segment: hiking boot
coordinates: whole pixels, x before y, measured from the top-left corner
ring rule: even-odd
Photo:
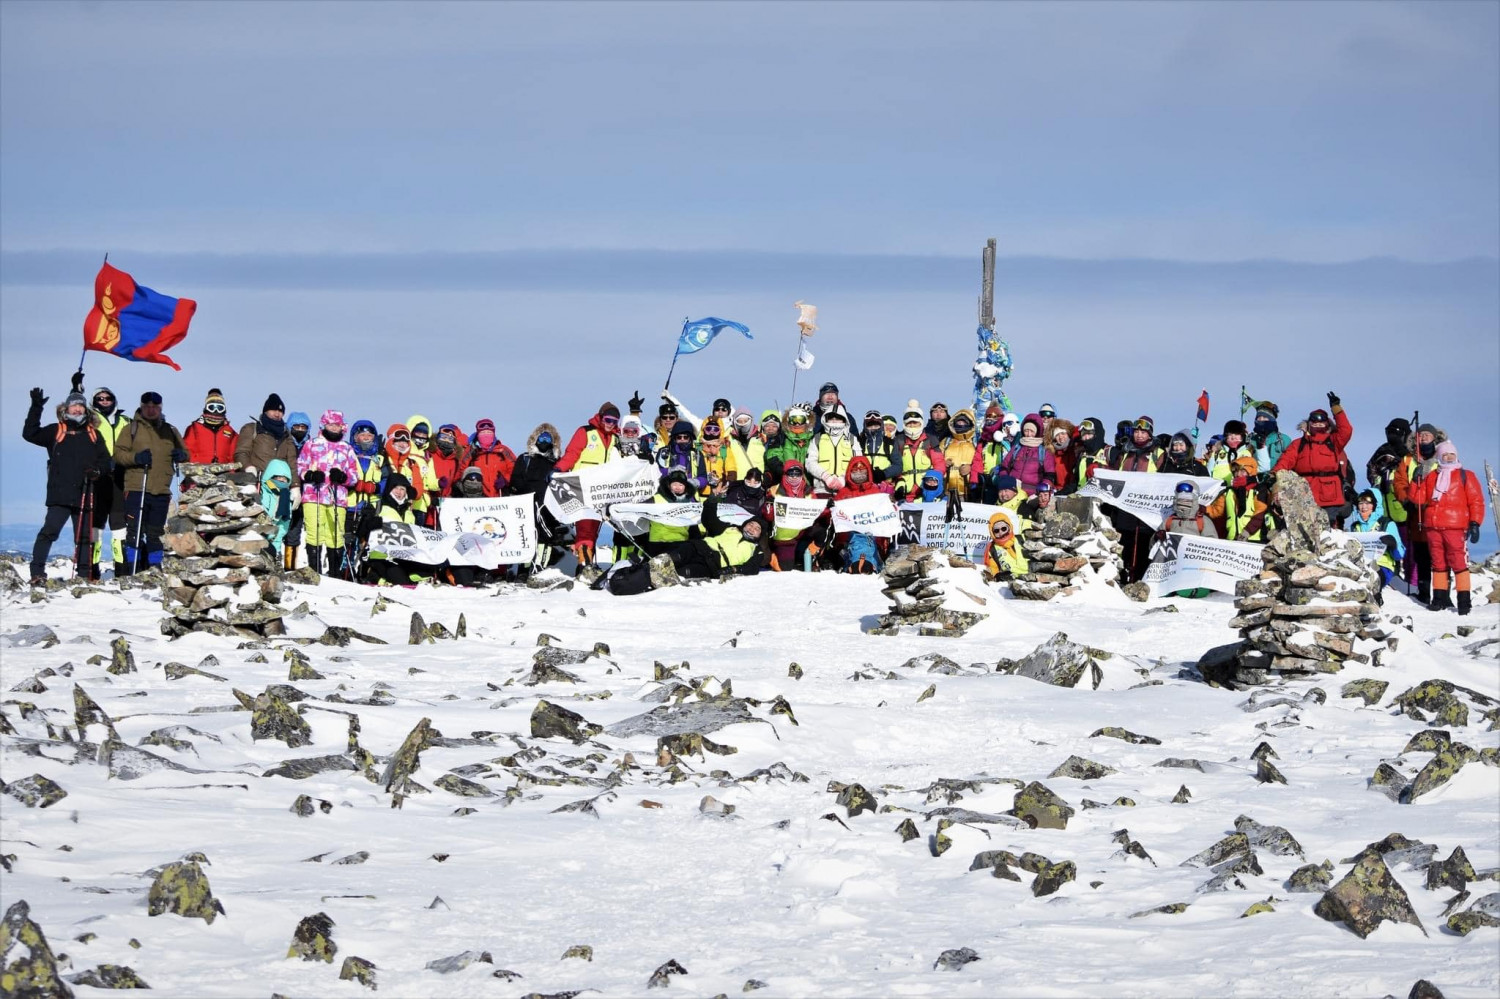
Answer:
[[[31,587],[36,588],[45,589],[47,581],[46,577],[43,575],[38,575],[30,577],[30,583]]]
[[[1467,590],[1461,590],[1456,593],[1457,605],[1457,612],[1461,617],[1469,614],[1471,610],[1471,592]]]
[[[1448,589],[1438,589],[1433,592],[1432,598],[1428,605],[1429,611],[1438,611],[1452,609],[1453,605],[1450,598]]]
[[[648,563],[648,574],[653,588],[657,589],[665,587],[679,585],[681,581],[675,565],[667,554],[661,554],[650,559]]]

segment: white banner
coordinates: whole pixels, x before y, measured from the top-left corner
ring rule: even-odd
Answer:
[[[655,465],[634,459],[625,459],[589,467],[573,472],[554,475],[544,497],[544,505],[562,523],[572,523],[586,519],[601,519],[600,512],[617,503],[637,503],[651,498],[660,484],[660,473]]]
[[[371,552],[378,552],[392,559],[401,559],[427,565],[439,565],[447,563],[493,569],[502,564],[527,563],[535,557],[537,542],[535,529],[528,510],[526,520],[515,530],[500,538],[478,533],[457,533],[434,530],[419,526],[395,523],[384,523],[371,534],[369,543]]]
[[[1077,495],[1098,498],[1133,515],[1150,527],[1158,530],[1171,510],[1177,484],[1190,480],[1198,487],[1200,505],[1208,505],[1222,490],[1225,483],[1211,477],[1181,476],[1161,473],[1128,472],[1097,468]]]
[[[811,351],[807,349],[805,337],[799,344],[799,350],[794,362],[795,366],[800,370],[809,370],[813,365],[815,358]]]
[[[1374,565],[1380,557],[1387,552],[1382,538],[1387,536],[1382,530],[1371,532],[1333,532],[1335,538],[1341,543],[1353,540],[1361,546],[1364,558],[1367,563]]]
[[[833,528],[836,533],[863,533],[878,537],[897,537],[900,529],[900,518],[888,495],[878,492],[854,498],[833,502]]]
[[[439,501],[439,525],[443,531],[455,534],[471,533],[484,535],[497,542],[506,550],[519,552],[523,548],[535,549],[536,539],[534,504],[530,495],[517,497],[484,498],[474,499],[446,497]]]
[[[1150,588],[1153,596],[1183,590],[1202,588],[1233,594],[1237,580],[1256,577],[1263,569],[1262,544],[1203,538],[1189,535],[1168,534],[1152,543],[1152,561],[1143,578]]]
[[[674,527],[691,527],[700,524],[703,504],[696,500],[674,503],[616,503],[609,509],[609,519],[618,529],[633,537],[647,533],[651,521]]]
[[[799,531],[811,526],[827,506],[827,500],[818,499],[777,496],[773,498],[774,528],[779,531]]]
[[[984,548],[990,541],[989,520],[1001,507],[975,503],[963,503],[961,516],[954,518],[952,522],[945,522],[947,507],[946,501],[927,503],[907,503],[900,506],[901,531],[898,537],[898,544],[915,543],[961,553],[976,562],[981,561]],[[1013,528],[1020,525],[1020,515],[1005,511],[1011,514]]]

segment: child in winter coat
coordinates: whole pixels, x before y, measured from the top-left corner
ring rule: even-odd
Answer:
[[[834,547],[841,552],[846,572],[868,574],[878,570],[890,542],[889,538],[877,538],[864,532],[845,532],[835,536]],[[876,484],[874,469],[868,456],[860,455],[853,458],[849,465],[844,486],[834,495],[835,502],[888,492],[889,488]]]
[[[275,553],[279,565],[281,560],[286,535],[291,525],[293,512],[300,501],[298,491],[293,487],[292,471],[285,461],[273,457],[260,477],[262,486],[260,504],[275,523],[276,529],[268,540]]]
[[[328,575],[341,575],[344,565],[343,553],[349,490],[360,478],[359,464],[353,448],[344,440],[345,424],[342,412],[330,409],[321,414],[319,438],[309,440],[299,453],[297,467],[301,484],[307,564],[320,573],[324,571],[323,555],[326,548]]]
[[[1380,572],[1382,591],[1396,574],[1399,560],[1405,556],[1404,548],[1397,528],[1385,515],[1380,493],[1367,488],[1357,496],[1354,515],[1350,527],[1353,533],[1379,533],[1385,549],[1377,560],[1376,565]],[[1383,602],[1378,590],[1375,597],[1377,603]]]
[[[1449,576],[1451,571],[1459,615],[1467,615],[1471,608],[1469,561],[1465,542],[1477,543],[1485,509],[1483,489],[1474,473],[1462,467],[1455,445],[1449,440],[1436,445],[1437,471],[1426,475],[1412,488],[1412,497],[1419,510],[1419,516],[1431,558],[1432,586],[1431,610],[1452,609],[1455,605],[1450,597]]]

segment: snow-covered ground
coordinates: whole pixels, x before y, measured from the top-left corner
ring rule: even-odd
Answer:
[[[2,738],[5,781],[42,773],[68,793],[45,810],[0,796],[5,905],[23,898],[72,973],[103,963],[128,964],[159,994],[205,996],[364,995],[361,985],[337,977],[347,955],[374,962],[381,995],[501,996],[593,989],[605,996],[643,995],[654,970],[673,959],[688,971],[665,994],[738,994],[751,978],[767,985],[758,995],[1403,996],[1419,977],[1451,997],[1500,995],[1500,931],[1448,932],[1441,913],[1453,890],[1426,890],[1421,870],[1392,866],[1427,930],[1387,922],[1366,939],[1313,913],[1319,895],[1286,890],[1294,868],[1331,859],[1336,884],[1361,848],[1394,832],[1437,846],[1439,860],[1461,845],[1478,870],[1500,868],[1500,770],[1477,762],[1416,804],[1395,804],[1366,780],[1426,725],[1394,711],[1394,696],[1436,676],[1500,697],[1496,649],[1464,648],[1500,632],[1500,608],[1485,604],[1468,619],[1420,611],[1382,667],[1360,666],[1285,689],[1293,703],[1247,711],[1250,693],[1211,688],[1187,674],[1201,652],[1234,639],[1228,597],[1133,604],[1108,588],[1040,605],[991,596],[992,616],[961,639],[867,636],[860,627],[887,609],[878,579],[794,573],[675,588],[623,599],[598,592],[383,590],[391,605],[372,616],[377,591],[339,582],[293,587],[284,603],[309,602],[313,615],[288,623],[296,636],[344,625],[391,643],[304,647],[321,680],[298,681],[312,745],[255,740],[230,688],[254,695],[289,678],[279,639],[258,663],[231,638],[160,638],[161,606],[139,591],[6,597],[1,632],[49,624],[61,645],[0,648],[3,710],[18,732]],[[605,727],[652,709],[654,662],[677,668],[681,680],[760,701],[751,721],[703,733],[736,753],[683,758],[685,777],[672,784],[652,736],[532,739],[529,718],[542,697]],[[73,721],[75,682],[110,714],[126,744],[166,727],[192,748],[144,747],[199,772],[160,769],[126,781],[58,746],[28,756],[24,742]],[[385,761],[423,717],[446,737],[482,742],[426,749],[403,808],[360,772],[339,769],[300,780],[260,773],[285,760],[345,752],[347,716],[358,712],[361,745]],[[1182,863],[1230,834],[1239,815],[1287,828],[1307,858],[1257,851],[1264,874],[1239,874],[1244,889],[1198,893],[1214,872]],[[1100,687],[1064,688],[992,671],[997,658],[1020,658],[1056,632],[1107,652]],[[213,922],[147,913],[148,871],[197,850],[225,914]],[[938,807],[1005,813],[1020,782],[1042,781],[1077,810],[1064,830],[963,821],[944,830],[952,847],[933,856]],[[1074,862],[1077,878],[1047,896],[969,865],[985,849]],[[523,685],[543,632],[569,650],[607,643],[610,655],[563,667],[582,681]],[[333,965],[286,959],[297,921],[321,911],[333,919]],[[468,637],[409,647],[411,611],[453,629],[462,613]],[[882,808],[849,817],[828,784],[861,784]],[[949,676],[902,664],[932,651],[988,670]],[[1048,775],[1071,754],[1117,769],[1096,781]],[[1339,696],[1342,684],[1366,676],[1391,683],[1375,706]],[[129,636],[138,672],[106,673],[113,630]],[[464,770],[494,797],[461,797],[435,784],[448,770]],[[1474,710],[1453,737],[1479,750],[1500,743]],[[1266,740],[1287,783],[1258,783],[1252,751]],[[425,965],[468,950],[493,958],[444,975]],[[957,971],[933,969],[941,952],[968,946],[981,958]],[[161,663],[200,664],[226,681],[192,675],[169,681]],[[1089,735],[1108,725],[1155,738],[1160,746]],[[288,810],[299,793],[332,803],[305,818]],[[934,780],[1012,779],[959,787],[950,802]],[[45,692],[10,692],[46,667]],[[1122,829],[1151,859],[1125,854],[1113,834]],[[705,795],[735,808],[729,816],[700,812]],[[1168,757],[1201,760],[1202,770],[1155,766]],[[392,704],[328,703],[366,698],[380,688]],[[921,836],[904,842],[896,827],[910,817]],[[1241,918],[1247,907],[1270,898],[1275,911]],[[592,947],[592,961],[562,956],[577,944]],[[1132,914],[1185,901],[1181,914]],[[1411,617],[1403,597],[1391,596],[1388,611]],[[769,708],[783,694],[797,721]],[[1407,753],[1408,774],[1431,757]],[[1470,884],[1475,899],[1500,883]],[[333,863],[365,850],[364,863]]]

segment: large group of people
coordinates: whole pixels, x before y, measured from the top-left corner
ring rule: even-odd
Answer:
[[[643,397],[633,393],[625,413],[607,401],[568,435],[542,421],[518,453],[500,440],[493,419],[480,419],[470,431],[416,413],[378,433],[376,423],[324,408],[317,422],[270,393],[257,417],[235,429],[222,391],[209,389],[200,415],[181,432],[164,418],[160,393],[146,391],[130,418],[108,387],[85,396],[77,376],[52,425],[40,423],[47,397],[34,388],[23,436],[50,452],[45,517],[30,564],[33,583],[43,582],[45,562],[64,525],[73,525],[80,569],[94,578],[125,575],[158,564],[178,466],[234,462],[261,481],[261,504],[278,527],[269,543],[288,570],[302,560],[319,573],[403,585],[423,576],[468,585],[490,576],[465,567],[417,567],[367,551],[368,534],[382,522],[436,526],[441,499],[532,495],[545,564],[572,553],[581,567],[597,563],[602,520],[560,524],[539,501],[551,477],[631,457],[654,464],[661,475],[654,503],[704,502],[701,523],[690,527],[654,522],[638,537],[614,531],[614,561],[638,555],[639,573],[615,579],[619,591],[649,586],[655,572],[702,576],[816,569],[877,570],[890,541],[832,529],[828,516],[802,529],[777,528],[771,509],[776,497],[847,499],[878,492],[900,502],[995,505],[985,566],[994,576],[1025,572],[1019,540],[1036,521],[1048,519],[1055,497],[1076,493],[1099,468],[1177,476],[1178,503],[1161,530],[1105,504],[1121,540],[1124,581],[1141,580],[1160,530],[1263,543],[1280,527],[1275,472],[1298,472],[1334,527],[1383,535],[1382,578],[1403,580],[1416,599],[1434,609],[1469,610],[1468,552],[1484,513],[1483,490],[1441,428],[1394,418],[1367,466],[1363,492],[1346,450],[1354,431],[1336,393],[1298,425],[1296,439],[1280,430],[1278,406],[1260,402],[1251,424],[1230,419],[1200,453],[1194,433],[1160,433],[1149,415],[1108,424],[1096,417],[1066,419],[1047,403],[1021,417],[992,403],[983,413],[911,400],[896,414],[870,408],[857,418],[830,381],[812,402],[758,412],[720,397],[701,418],[666,390],[648,424]],[[1201,506],[1196,477],[1219,479],[1224,486],[1212,502]],[[724,506],[739,507],[748,517],[724,517]]]

